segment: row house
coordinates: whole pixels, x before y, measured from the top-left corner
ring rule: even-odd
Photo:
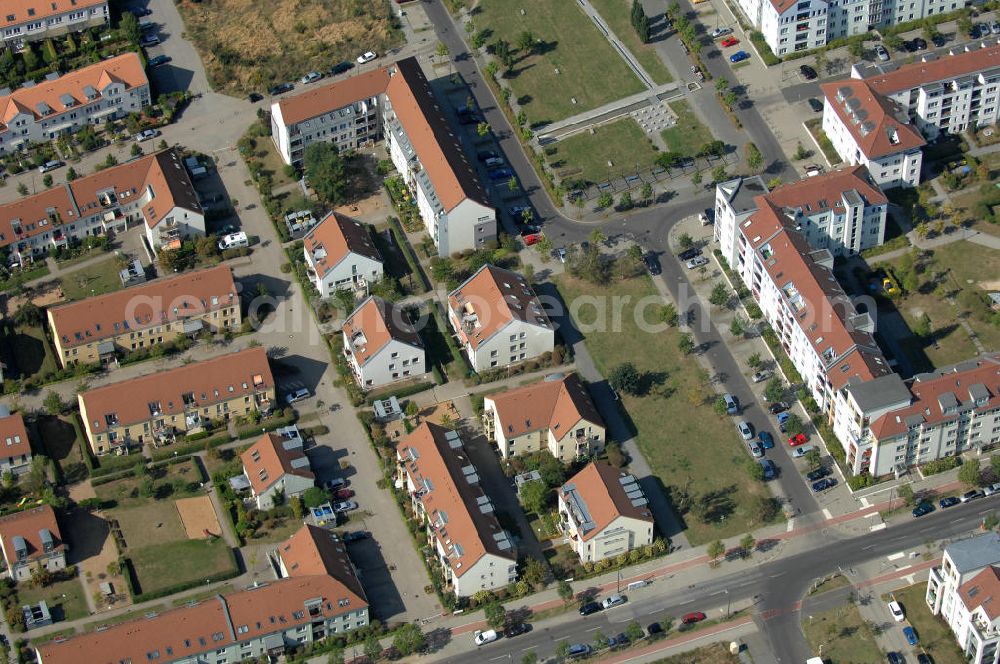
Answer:
[[[276,578],[161,612],[152,611],[142,617],[97,630],[51,641],[35,649],[37,664],[75,664],[79,662],[155,662],[165,664],[188,664],[192,663],[233,664],[249,661],[278,660],[290,652],[327,639],[342,637],[369,624],[369,605],[363,588],[343,542],[332,532],[306,524],[268,556]]]
[[[8,472],[18,476],[30,471],[32,460],[32,451],[23,417],[19,412],[11,413],[5,405],[0,404],[0,475]]]
[[[212,420],[225,421],[257,412],[266,413],[272,408],[275,398],[275,384],[264,347],[252,347],[233,353],[85,391],[78,393],[80,412],[88,442],[94,454],[126,453],[134,446],[142,447],[146,442],[155,444],[171,442],[176,435],[201,432]]]
[[[465,450],[459,432],[425,421],[397,444],[397,486],[405,489],[410,497],[414,513],[426,528],[428,540],[450,591],[460,598],[472,596],[479,592],[502,588],[517,581],[517,560],[511,535],[499,524],[493,504],[482,488],[477,470]]]
[[[0,250],[8,252],[12,263],[23,265],[57,247],[91,236],[121,232],[142,223],[147,240],[154,251],[179,247],[184,239],[205,235],[204,213],[179,152],[171,148],[46,190],[0,206]]]
[[[151,104],[150,86],[139,54],[131,51],[62,75],[51,74],[38,84],[31,82],[12,92],[8,90],[0,91],[0,154],[7,154],[25,149],[29,144],[47,142],[85,127],[124,117],[131,113],[138,113]]]
[[[66,568],[66,554],[68,547],[62,539],[55,512],[48,504],[14,513],[0,518],[0,548],[3,554],[5,570],[8,576],[15,582],[30,580],[34,569],[44,568],[50,572],[57,572]]]
[[[372,285],[382,279],[384,273],[383,260],[372,240],[368,227],[361,223],[330,212],[303,238],[303,250],[309,278],[322,298],[332,297],[338,290],[350,290],[366,294]]]
[[[602,461],[590,463],[565,483],[558,491],[559,524],[571,547],[584,564],[613,558],[653,543],[654,519],[647,498],[635,477]]]
[[[757,211],[756,197],[764,196],[783,211],[786,223],[802,235],[813,249],[826,249],[836,256],[852,255],[883,243],[889,202],[864,166],[855,166],[808,178],[795,183],[781,185],[770,192],[761,176],[733,179],[719,184],[716,190],[716,218],[714,236],[727,262],[731,265],[736,262],[738,227]]]
[[[490,265],[485,265],[448,295],[449,323],[473,369],[478,372],[509,366],[538,357],[554,349],[555,337],[554,326],[527,280],[520,274]]]
[[[242,321],[240,300],[231,270],[228,266],[220,265],[214,267],[148,282],[122,290],[49,308],[47,318],[57,356],[63,368],[78,363],[114,364],[119,356],[206,331],[213,334],[239,331]]]
[[[386,386],[396,382],[423,377],[427,371],[424,346],[417,331],[408,319],[404,310],[376,296],[370,296],[348,317],[342,328],[344,354],[359,386],[366,391]]]
[[[556,458],[567,463],[599,454],[604,449],[606,441],[606,427],[586,386],[575,372],[564,376],[556,374],[540,382],[485,397],[482,419],[487,438],[495,443],[501,457],[505,460],[515,456],[546,450]]]
[[[110,16],[108,0],[16,0],[4,3],[0,11],[0,33],[5,47],[18,49],[26,43],[42,40],[109,24]]]

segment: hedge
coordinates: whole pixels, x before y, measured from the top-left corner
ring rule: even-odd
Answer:
[[[399,221],[396,217],[389,217],[388,221],[390,230],[412,273],[418,282],[422,293],[429,291],[431,288],[430,284],[410,246],[406,239],[405,234]]]
[[[213,436],[201,439],[191,440],[189,436],[187,441],[179,444],[175,444],[161,449],[157,449],[152,452],[152,458],[154,462],[193,455],[199,452],[231,442],[233,440],[227,431]]]
[[[931,461],[925,464],[921,468],[921,472],[925,477],[957,468],[961,463],[960,457],[956,456],[950,456]]]
[[[124,470],[133,468],[137,465],[146,463],[144,457],[140,454],[134,455],[124,455],[120,456],[110,455],[105,455],[99,458],[99,467],[93,468],[91,472],[92,478],[100,477],[115,473],[119,473]]]
[[[237,429],[237,438],[241,440],[260,435],[265,432],[289,425],[295,422],[295,418],[294,414],[283,415],[279,416],[275,416],[254,424],[247,425]]]

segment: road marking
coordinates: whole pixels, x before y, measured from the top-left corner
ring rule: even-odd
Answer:
[[[883,522],[879,524],[873,525],[870,529],[872,532],[881,530],[886,528],[887,524]]]
[[[588,632],[595,631],[599,629],[599,626],[595,626],[595,627],[587,629]]]
[[[793,530],[794,526],[794,518],[790,518],[787,523],[787,525],[786,532],[790,532]]]
[[[826,520],[828,520],[832,519],[832,514],[828,508],[824,508],[822,511],[824,516]]]
[[[995,510],[990,509],[986,509],[977,513],[979,515],[984,515],[992,512]]]
[[[902,578],[907,581],[908,586],[909,585],[913,585],[915,582],[915,575],[913,574],[909,574]]]
[[[887,556],[888,560],[891,561],[899,559],[904,557],[906,553],[902,552],[898,552]]]
[[[873,544],[862,548],[863,551],[869,550],[875,547],[876,545]]]
[[[863,514],[863,518],[873,518],[879,515],[878,514],[877,512],[871,512],[864,515]]]
[[[769,578],[777,578],[784,575],[784,572],[776,574],[772,575],[771,574]]]
[[[870,504],[867,498],[863,496],[863,497],[860,498],[860,502],[862,506],[862,508],[866,508],[870,507]]]
[[[490,659],[490,661],[496,661],[504,659],[509,659],[508,655],[501,655]]]
[[[526,652],[534,649],[537,648],[537,645],[534,645],[527,648],[523,649],[522,648],[522,652]]]
[[[913,567],[913,565],[903,565],[905,566],[898,567],[897,570],[898,571],[902,571]]]

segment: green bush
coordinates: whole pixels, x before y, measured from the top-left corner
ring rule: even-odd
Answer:
[[[924,476],[928,476],[951,470],[957,467],[961,464],[961,459],[956,456],[950,456],[928,462],[921,467],[921,471]]]

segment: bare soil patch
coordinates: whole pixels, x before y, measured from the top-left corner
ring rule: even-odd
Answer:
[[[182,522],[189,539],[206,539],[212,537],[218,537],[222,535],[221,528],[210,497],[206,496],[178,499],[175,503]]]

